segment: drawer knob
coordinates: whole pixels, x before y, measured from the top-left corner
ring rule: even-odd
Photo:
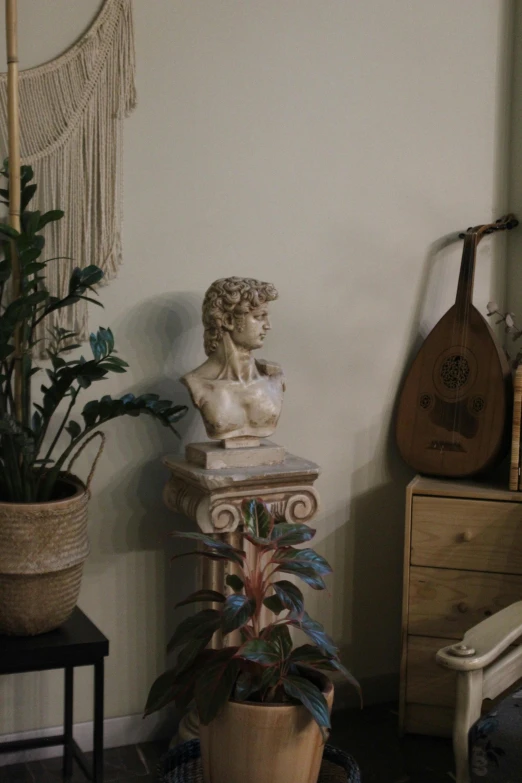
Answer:
[[[469,610],[469,606],[465,601],[461,601],[458,605],[458,611],[463,614],[468,612]]]
[[[464,542],[469,542],[473,539],[473,535],[472,531],[468,530],[465,530],[461,535],[461,541]]]

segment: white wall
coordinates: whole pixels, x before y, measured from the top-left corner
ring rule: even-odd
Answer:
[[[509,196],[510,207],[520,220],[522,216],[522,4],[520,0],[516,0],[513,29],[515,43],[513,55],[513,70],[511,104],[511,126]],[[520,227],[509,234],[507,279],[508,289],[508,308],[515,314],[517,325],[522,325],[522,299],[521,295],[522,281],[522,269],[520,261],[522,252],[522,230]],[[518,343],[510,343],[511,354],[515,355],[522,346]]]
[[[103,393],[155,390],[187,401],[177,377],[203,360],[199,310],[203,292],[215,278],[234,273],[273,281],[280,291],[265,355],[282,363],[289,381],[277,442],[322,466],[318,546],[335,567],[330,596],[310,594],[309,613],[323,619],[342,647],[345,662],[364,680],[368,695],[388,698],[398,672],[404,487],[411,474],[398,460],[389,427],[400,377],[418,339],[454,301],[461,247],[453,233],[497,216],[505,206],[506,81],[509,3],[501,0],[265,0],[135,0],[139,106],[125,126],[125,262],[118,279],[102,292],[106,313],[93,313],[92,324],[112,325],[123,356],[131,362],[132,371],[106,384]],[[164,644],[177,618],[172,605],[193,586],[192,565],[176,566],[169,575],[163,535],[176,521],[162,506],[161,493],[166,474],[158,459],[179,446],[151,423],[131,419],[108,426],[109,443],[95,481],[91,512],[91,551],[79,604],[112,640],[107,669],[106,715],[111,717],[141,712],[150,683],[164,665]],[[58,53],[86,26],[99,1],[20,0],[21,62],[26,68]],[[61,717],[61,676],[52,674],[0,679],[0,733],[59,724]],[[490,298],[502,299],[504,273],[497,240],[481,243],[475,299],[481,309]],[[90,678],[82,671],[77,692],[77,720],[91,719]],[[181,424],[185,442],[204,436],[193,413]]]

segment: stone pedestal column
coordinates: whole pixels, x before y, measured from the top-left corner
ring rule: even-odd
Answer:
[[[200,530],[207,534],[221,536],[235,546],[241,546],[242,539],[237,535],[241,527],[241,505],[244,499],[260,498],[278,518],[287,522],[300,523],[310,523],[319,509],[319,495],[313,485],[321,471],[315,463],[287,453],[283,461],[276,464],[236,468],[206,469],[177,456],[166,456],[163,461],[170,471],[171,475],[164,489],[163,497],[166,504],[171,510],[183,514],[195,522]],[[225,593],[225,577],[234,568],[233,564],[217,562],[201,558],[198,588],[208,588]],[[185,716],[180,725],[178,739],[184,741],[198,736],[197,713],[191,712]]]

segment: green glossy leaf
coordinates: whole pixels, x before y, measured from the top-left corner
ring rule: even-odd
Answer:
[[[255,612],[256,605],[254,599],[249,599],[246,595],[233,593],[227,597],[223,609],[222,630],[225,635],[245,625]]]
[[[0,235],[10,238],[16,238],[20,235],[18,231],[7,224],[0,223]]]
[[[15,350],[15,346],[13,344],[5,343],[0,343],[0,360],[3,360],[9,357],[13,352]]]
[[[195,698],[199,716],[203,725],[208,725],[219,713],[230,697],[239,671],[239,662],[234,656],[238,648],[232,647],[214,651],[214,654],[197,676],[195,691]]]
[[[271,535],[271,540],[276,543],[277,548],[283,547],[299,545],[312,539],[316,535],[316,530],[312,529],[308,525],[295,523],[283,523],[274,524]]]
[[[31,262],[24,266],[23,270],[25,275],[30,275],[35,274],[45,269],[46,265],[43,263],[35,262]]]
[[[289,675],[283,679],[283,686],[286,694],[297,701],[302,703],[309,711],[321,729],[325,742],[327,738],[327,734],[326,730],[331,727],[328,705],[324,696],[318,687],[310,681],[303,677],[295,675]]]
[[[69,434],[73,440],[79,436],[81,432],[81,427],[76,421],[72,420],[68,422],[68,423],[65,429]]]
[[[208,589],[201,589],[189,595],[186,599],[179,602],[175,605],[175,608],[197,602],[225,602],[225,596],[219,592]]]
[[[168,652],[195,639],[199,639],[208,637],[210,639],[214,632],[220,627],[221,621],[221,612],[214,609],[204,609],[199,612],[183,620],[178,626],[167,646]]]
[[[61,210],[51,210],[41,215],[38,225],[38,230],[42,230],[49,222],[60,220],[64,216],[64,212]]]
[[[22,188],[20,210],[21,208],[21,212],[24,212],[35,194],[37,189],[37,185],[33,184]]]
[[[260,664],[263,666],[272,666],[280,662],[280,651],[277,645],[270,642],[259,639],[252,639],[244,644],[240,647],[237,654],[240,658]]]
[[[234,574],[227,575],[225,580],[226,584],[230,587],[236,592],[241,592],[244,587],[244,583],[240,577]]]
[[[10,278],[12,271],[11,262],[6,259],[0,262],[0,283],[6,282]]]
[[[304,596],[300,589],[295,585],[287,580],[281,580],[272,584],[275,593],[284,608],[287,609],[295,615],[300,615],[304,610]]]

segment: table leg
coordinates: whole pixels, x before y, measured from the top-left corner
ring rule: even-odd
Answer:
[[[93,749],[93,783],[103,783],[103,744],[104,738],[103,733],[104,711],[104,659],[102,658],[94,664],[94,726]]]
[[[71,666],[66,666],[64,676],[64,744],[63,767],[63,773],[64,779],[68,779],[72,777],[73,767],[73,704],[74,682],[74,668]]]

